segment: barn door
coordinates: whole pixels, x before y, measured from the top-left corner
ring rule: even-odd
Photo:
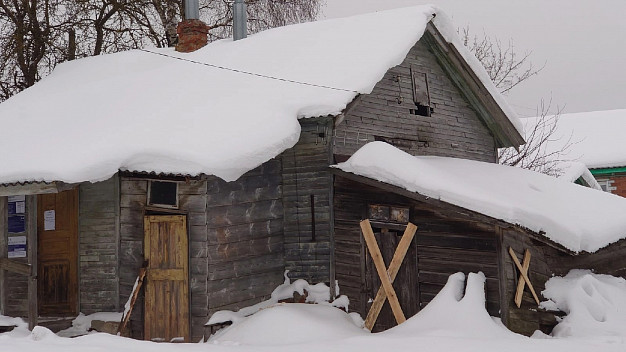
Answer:
[[[54,194],[39,195],[37,199],[37,238],[38,246],[37,250],[38,264],[38,297],[39,315],[44,316],[69,316],[77,314],[78,295],[77,254],[78,220],[78,188]]]
[[[171,215],[163,216],[152,215],[144,217],[144,255],[148,263],[145,297],[144,334],[145,340],[162,341],[169,341],[182,338],[186,342],[190,342],[188,270],[188,244],[186,224],[186,217],[182,215]]]
[[[415,240],[414,238],[394,281],[393,286],[399,300],[400,305],[407,319],[416,314],[419,310],[419,304],[417,262]],[[398,245],[402,237],[403,232],[398,230],[390,230],[374,228],[375,236],[386,266],[388,268]],[[367,247],[362,249],[368,253],[366,256],[366,284],[369,297],[373,299],[376,295],[377,291],[381,285],[376,268],[367,249]],[[386,330],[397,325],[388,300],[384,304],[384,305],[371,332],[377,332]]]

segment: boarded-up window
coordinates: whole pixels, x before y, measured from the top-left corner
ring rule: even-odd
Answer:
[[[415,109],[410,109],[411,114],[423,116],[431,116],[432,110],[430,99],[430,95],[428,83],[428,77],[427,73],[418,71],[413,67],[411,67],[411,77],[412,85],[413,101],[416,107]]]
[[[148,205],[155,206],[170,208],[178,208],[177,182],[157,181],[149,181],[148,198]]]

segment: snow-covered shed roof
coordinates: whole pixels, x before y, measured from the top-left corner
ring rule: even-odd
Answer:
[[[558,120],[555,131],[545,146],[547,154],[562,150],[565,145],[569,145],[564,154],[558,157],[562,160],[571,160],[581,162],[591,169],[621,167],[626,166],[626,143],[624,138],[626,129],[626,109],[622,110],[613,110],[563,114]],[[526,130],[531,130],[538,122],[540,118],[528,118],[522,120]]]
[[[340,114],[357,94],[369,94],[388,69],[401,63],[410,49],[422,36],[431,20],[445,40],[458,50],[515,129],[522,131],[520,122],[490,81],[479,62],[463,46],[445,15],[433,6],[419,6],[338,19],[293,25],[265,31],[239,41],[225,40],[214,42],[193,53],[183,54],[167,49],[136,50],[60,63],[51,75],[0,105],[0,183],[55,181],[71,183],[106,179],[119,170],[191,175],[212,174],[227,180],[233,180],[292,146],[299,140],[299,118]]]
[[[371,142],[360,149],[347,161],[335,166],[341,170],[403,188],[410,191],[520,226],[544,235],[551,240],[574,252],[584,251],[593,252],[626,237],[626,198],[584,187],[549,176],[520,168],[461,159],[428,156],[415,157],[383,142]]]

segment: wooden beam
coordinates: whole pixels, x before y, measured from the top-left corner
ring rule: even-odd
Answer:
[[[117,333],[119,335],[123,335],[126,327],[131,315],[145,277],[147,272],[147,263],[144,263],[144,267],[140,268],[139,274],[136,280],[136,283],[127,303],[128,307],[124,312],[120,322],[118,326]]]
[[[361,229],[369,251],[376,268],[377,272],[382,284],[383,289],[386,291],[386,296],[388,297],[391,308],[397,323],[400,324],[407,320],[406,319],[399,303],[397,295],[391,283],[391,281],[384,264],[383,258],[377,243],[372,229],[368,219],[360,222]]]
[[[0,270],[4,270],[23,275],[27,276],[31,276],[31,268],[30,264],[18,262],[7,258],[0,258]]]
[[[514,300],[518,308],[521,307],[523,292],[525,285],[525,280],[518,280],[515,296]],[[521,271],[525,273],[527,275],[529,269],[530,261],[530,254],[528,250],[529,249],[526,249],[524,254]]]
[[[38,265],[37,264],[37,195],[28,195],[26,198],[27,224],[26,222],[27,240],[27,256],[30,267],[30,273],[28,283],[28,315],[29,329],[32,330],[38,323],[38,301],[37,278]]]
[[[392,283],[394,281],[408,250],[418,227],[409,222],[400,241],[387,271]],[[371,331],[387,298],[386,292],[381,285],[378,290],[375,298],[371,306],[365,321],[365,327]]]
[[[528,285],[533,297],[538,305],[541,303],[538,297],[530,280],[527,275],[529,263],[525,271],[523,266],[520,263],[515,253],[511,247],[509,247],[509,252],[516,266],[520,272],[521,279],[518,281],[523,281]],[[524,262],[530,262],[530,252],[526,248],[524,255]],[[521,297],[520,302],[519,308],[521,305]],[[518,284],[518,290],[519,288],[519,282]],[[522,289],[523,291],[523,284]],[[517,299],[516,302],[517,305]]]
[[[31,183],[19,184],[0,185],[0,196],[25,195],[48,194],[53,193],[57,193],[74,188],[77,184],[68,184],[60,181],[45,183],[47,182],[35,182]]]

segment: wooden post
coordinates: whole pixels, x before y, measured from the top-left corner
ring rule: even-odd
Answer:
[[[416,232],[417,228],[414,224],[410,223],[407,226],[395,252],[387,272],[390,278],[392,283],[395,279],[412,241]],[[386,292],[381,285],[377,292],[376,296],[371,306],[365,321],[365,327],[371,331],[387,298]]]
[[[7,248],[8,225],[8,218],[7,197],[0,197],[0,263],[7,255],[8,246]],[[0,265],[0,314],[6,314],[5,307],[5,271]]]
[[[38,323],[38,303],[37,280],[37,271],[38,267],[37,262],[37,195],[28,195],[26,198],[27,224],[26,223],[27,239],[27,253],[28,263],[30,267],[30,274],[28,278],[28,315],[29,329],[32,330]]]
[[[361,221],[360,226],[369,251],[376,268],[379,277],[387,297],[388,297],[391,308],[397,323],[400,324],[407,320],[406,319],[400,305],[395,291],[392,285],[390,277],[387,272],[382,255],[378,246],[372,229],[368,219]]]
[[[131,315],[138,296],[144,280],[147,270],[147,263],[144,263],[143,267],[140,269],[138,277],[137,277],[135,286],[127,302],[128,306],[128,310],[126,312],[126,308],[119,324],[118,325],[117,334],[123,336],[126,327]]]

